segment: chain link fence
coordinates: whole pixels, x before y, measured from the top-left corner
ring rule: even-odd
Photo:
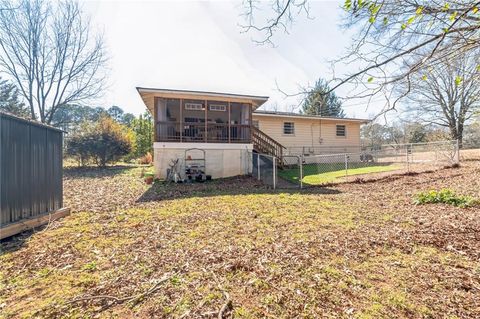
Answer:
[[[253,152],[250,153],[251,159],[251,169],[248,170],[251,172],[252,177],[262,181],[266,185],[268,185],[275,189],[277,185],[277,164],[278,160],[273,156]]]
[[[480,140],[467,140],[469,141],[464,141],[460,149],[460,161],[476,161],[480,160]]]
[[[458,164],[461,159],[458,141],[444,141],[440,142],[380,145],[376,147],[357,149],[357,152],[330,154],[291,154],[283,156],[281,160],[269,155],[252,153],[252,176],[273,188],[306,187],[347,182],[357,180],[363,180],[374,179],[394,174],[431,171],[444,167]]]

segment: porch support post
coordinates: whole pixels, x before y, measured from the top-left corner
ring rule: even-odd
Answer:
[[[248,126],[249,124],[248,131],[248,143],[250,143],[252,139],[252,130],[253,116],[252,118],[253,112],[253,104],[251,103],[248,104],[249,109],[249,113]]]
[[[231,103],[229,100],[228,105],[228,143],[231,143]]]
[[[205,100],[205,142],[208,142],[208,122],[207,124],[208,117],[207,113],[208,105],[208,100]]]
[[[183,136],[184,127],[183,124],[183,99],[180,99],[180,120],[179,124],[180,136],[180,142],[182,142]]]
[[[157,106],[157,97],[154,97],[153,113],[154,121],[154,142],[158,142],[158,127]]]

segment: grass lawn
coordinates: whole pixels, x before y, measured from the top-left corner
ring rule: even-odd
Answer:
[[[304,165],[303,170],[304,177],[302,181],[304,184],[315,185],[319,185],[333,182],[343,180],[345,176],[345,167],[344,163],[326,163],[319,165],[316,164]],[[386,172],[400,169],[402,167],[397,164],[388,164],[384,165],[376,163],[375,164],[351,163],[348,171],[348,175],[358,175],[372,173]],[[298,183],[299,177],[299,169],[299,167],[281,170],[278,171],[279,176],[291,182]]]
[[[480,292],[480,221],[478,208],[461,208],[440,204],[417,206],[411,201],[419,191],[447,187],[462,195],[480,196],[480,163],[468,162],[471,166],[362,184],[343,184],[330,188],[315,188],[307,190],[269,190],[251,178],[236,178],[204,184],[184,185],[158,184],[147,186],[140,177],[142,168],[68,169],[65,175],[65,204],[74,210],[71,215],[33,233],[24,234],[0,243],[0,318],[294,318],[479,318]]]

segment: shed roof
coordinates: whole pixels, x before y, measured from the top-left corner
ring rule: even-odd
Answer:
[[[0,116],[2,116],[14,119],[20,121],[28,123],[32,125],[38,126],[46,128],[64,133],[66,133],[65,131],[59,128],[43,123],[30,119],[25,118],[17,116],[8,112],[0,110]]]

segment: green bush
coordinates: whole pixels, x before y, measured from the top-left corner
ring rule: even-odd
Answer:
[[[85,165],[90,162],[92,162],[99,166],[105,166],[110,163],[116,162],[122,157],[131,152],[133,145],[133,134],[128,128],[116,122],[109,117],[102,117],[97,122],[91,123],[84,123],[76,133],[67,140],[67,155],[77,159],[80,165]]]
[[[154,129],[153,120],[150,114],[147,111],[145,114],[141,115],[137,118],[135,118],[130,122],[129,127],[134,133],[135,142],[132,151],[129,155],[130,159],[139,159],[142,164],[150,164],[152,160],[153,146],[154,139],[153,136]]]
[[[469,196],[456,195],[452,190],[448,189],[441,189],[440,191],[432,190],[428,192],[422,192],[416,195],[414,203],[418,205],[430,203],[444,203],[463,208],[478,205],[479,201]]]

